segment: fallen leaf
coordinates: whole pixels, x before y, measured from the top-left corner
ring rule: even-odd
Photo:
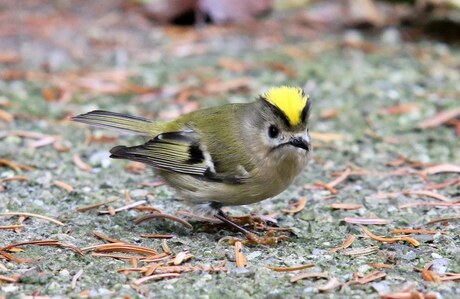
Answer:
[[[371,238],[373,239],[381,242],[392,243],[400,241],[404,241],[408,242],[414,246],[419,246],[420,244],[418,241],[413,238],[405,236],[393,237],[384,237],[378,236],[369,231],[367,228],[363,227],[362,226],[362,231]]]
[[[62,226],[65,224],[53,218],[46,216],[38,214],[25,212],[2,212],[0,215],[9,216],[19,216],[34,217],[46,220]]]
[[[180,273],[165,273],[161,274],[156,274],[138,279],[133,282],[136,285],[138,285],[151,280],[158,280],[166,278],[172,278],[180,276]]]
[[[1,275],[0,276],[0,282],[9,283],[17,283],[20,277],[21,276],[15,276],[9,277]]]
[[[256,1],[238,0],[226,1],[228,0],[201,0],[198,4],[199,9],[210,17],[213,22],[218,23],[239,22],[248,21],[259,15],[270,11],[272,4],[272,0],[260,0]]]
[[[341,285],[336,277],[332,277],[330,280],[323,285],[316,286],[316,288],[320,291],[324,292],[329,291]]]
[[[245,268],[247,265],[247,261],[246,257],[242,251],[242,244],[240,241],[236,241],[235,244],[235,254],[236,266],[239,268]]]
[[[460,184],[460,179],[452,179],[441,183],[430,185],[424,186],[424,189],[427,190],[433,190],[442,189],[452,185],[455,185]]]
[[[338,246],[331,249],[330,250],[331,252],[335,252],[339,250],[345,249],[349,247],[355,241],[356,237],[352,235],[349,235],[345,241],[344,242],[344,243]]]
[[[21,172],[21,170],[32,170],[33,168],[33,167],[15,162],[10,160],[2,159],[0,159],[0,166],[5,166],[10,168],[17,172]]]
[[[419,173],[424,176],[425,176],[433,174],[444,173],[449,173],[451,172],[460,173],[460,165],[451,164],[445,163],[447,164],[441,164],[426,168]]]
[[[300,280],[308,278],[328,278],[328,276],[329,276],[327,272],[306,272],[297,275],[291,278],[289,282],[294,283]]]
[[[53,183],[53,184],[62,189],[66,190],[67,192],[71,192],[73,191],[73,187],[69,184],[65,182],[57,180],[56,179]]]
[[[46,102],[53,102],[57,101],[60,97],[61,96],[61,92],[58,88],[50,87],[45,87],[41,90],[42,94],[42,95]]]
[[[371,263],[367,265],[373,268],[381,268],[392,269],[393,267],[393,265],[380,263]]]
[[[0,52],[0,64],[14,64],[20,62],[21,58],[16,52]]]
[[[307,197],[302,197],[296,202],[295,207],[295,208],[288,210],[285,209],[282,211],[288,214],[292,214],[291,215],[299,212],[303,210],[306,205],[306,204],[308,201]]]
[[[384,108],[381,112],[382,114],[391,115],[396,115],[403,114],[419,110],[421,108],[421,104],[419,103],[403,103],[393,106]]]
[[[460,219],[460,215],[456,216],[454,216],[439,218],[434,219],[426,223],[428,224],[432,224],[442,222],[447,222],[453,220],[458,220]]]
[[[289,267],[266,267],[269,268],[271,270],[278,272],[288,272],[302,270],[316,266],[313,264],[306,264],[304,265],[295,266]]]
[[[29,177],[17,175],[15,176],[14,176],[6,178],[0,180],[0,182],[4,182],[17,181],[28,181],[31,179],[27,178]]]
[[[439,233],[444,234],[448,234],[448,232],[444,231],[429,230],[421,229],[394,229],[390,232],[393,234],[431,234],[433,235]]]
[[[344,250],[341,254],[344,255],[356,256],[360,256],[369,255],[374,253],[378,251],[378,247],[376,246],[369,246],[371,247],[361,248],[356,248]]]
[[[83,273],[83,269],[81,269],[72,277],[71,284],[71,289],[75,289],[77,284],[78,279],[80,279],[80,278]]]
[[[79,212],[83,212],[99,207],[103,205],[106,205],[114,202],[118,200],[116,199],[112,199],[107,201],[94,204],[89,205],[75,209]]]
[[[143,163],[134,161],[130,161],[126,167],[125,166],[125,171],[130,172],[136,174],[142,174],[144,173],[146,169],[146,165]]]
[[[310,135],[313,140],[317,140],[321,141],[326,142],[340,141],[345,139],[345,137],[343,134],[337,133],[327,133],[311,132]]]
[[[364,208],[364,206],[360,204],[356,204],[342,203],[332,203],[330,206],[331,208],[336,209],[352,210],[356,210],[359,209]]]
[[[346,23],[351,26],[369,25],[379,27],[385,24],[385,17],[382,13],[377,7],[375,2],[371,0],[355,0],[353,1],[347,1],[345,6],[343,6],[343,14],[341,17],[345,18]]]
[[[250,69],[250,67],[248,64],[236,59],[223,57],[225,58],[220,58],[217,62],[218,66],[233,72],[244,72]]]
[[[92,167],[88,164],[82,161],[81,157],[77,154],[74,154],[73,156],[73,160],[76,166],[80,169],[84,171],[89,172],[92,170]]]
[[[422,206],[444,207],[460,207],[460,202],[454,202],[450,203],[442,202],[432,202],[414,201],[416,202],[412,202],[404,204],[397,206],[400,208],[408,208]]]
[[[391,223],[392,221],[387,219],[377,218],[359,218],[347,217],[343,219],[343,220],[348,223],[355,224],[370,225],[381,224],[383,225]]]
[[[381,271],[375,271],[368,274],[358,278],[356,278],[350,283],[357,283],[363,285],[376,280],[382,278],[386,276],[386,273]]]
[[[339,175],[336,179],[331,182],[327,183],[327,184],[330,188],[334,188],[339,184],[346,180],[351,173],[351,171],[348,167],[344,172]]]
[[[207,83],[204,87],[205,92],[212,94],[219,93],[229,92],[230,91],[249,88],[252,81],[250,78],[246,78],[242,77],[244,78],[232,79],[234,80],[220,81],[212,81]]]
[[[433,293],[422,293],[416,290],[412,290],[414,291],[398,292],[385,294],[381,296],[381,299],[436,299],[437,295]]]
[[[411,191],[407,191],[403,192],[403,194],[408,195],[416,195],[425,196],[437,199],[444,202],[450,202],[452,201],[448,198],[442,195],[432,191],[422,190],[413,190]]]
[[[333,108],[335,109],[325,109],[320,111],[319,117],[322,119],[334,119],[339,115],[340,111],[341,110],[337,109]]]
[[[443,124],[455,118],[460,115],[460,107],[459,107],[443,111],[430,118],[423,121],[418,124],[417,127],[421,129],[433,128]]]
[[[174,259],[173,262],[174,265],[180,265],[184,260],[187,255],[187,252],[183,251],[184,252],[179,252]],[[166,249],[165,252],[167,252]],[[165,239],[164,241],[166,241]]]
[[[284,63],[283,63],[271,61],[267,63],[267,66],[271,68],[274,71],[282,72],[283,73],[288,77],[292,78],[297,76],[298,74],[296,70],[288,66]]]
[[[4,110],[0,109],[0,120],[2,120],[6,122],[12,122],[14,120],[14,116],[10,113]]]
[[[426,281],[431,282],[435,282],[439,284],[441,281],[439,276],[434,272],[430,270],[424,268],[421,272],[422,274],[422,278]]]
[[[119,208],[115,209],[112,208],[114,213],[122,211],[131,209],[144,204],[147,202],[145,200],[141,200],[139,201],[133,202]],[[104,211],[100,211],[97,213],[102,214],[110,214],[110,208],[109,210]]]
[[[55,136],[48,136],[36,141],[30,143],[30,147],[33,148],[37,148],[42,147],[47,145],[52,144],[57,141]]]

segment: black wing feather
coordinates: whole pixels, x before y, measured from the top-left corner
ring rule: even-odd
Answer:
[[[159,169],[185,174],[196,176],[202,179],[218,182],[233,183],[242,183],[244,178],[235,175],[227,174],[220,174],[215,172],[214,164],[211,155],[205,153],[201,146],[198,134],[191,130],[163,133],[150,140],[145,144],[131,147],[121,146],[116,146],[110,150],[111,158],[131,160],[147,164]]]

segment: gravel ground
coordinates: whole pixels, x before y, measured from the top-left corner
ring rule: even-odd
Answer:
[[[95,256],[88,249],[83,256],[65,247],[26,245],[10,253],[20,259],[30,259],[35,261],[10,260],[0,257],[0,297],[15,298],[34,295],[64,297],[254,298],[377,298],[395,292],[422,293],[441,298],[451,298],[460,293],[458,281],[439,281],[460,270],[459,218],[428,224],[439,218],[460,216],[458,204],[446,203],[426,193],[430,186],[449,181],[454,183],[429,190],[454,202],[460,199],[459,179],[460,155],[459,122],[454,118],[438,124],[443,112],[458,109],[460,92],[460,50],[456,47],[430,40],[404,41],[397,30],[389,29],[368,35],[355,31],[332,34],[319,33],[288,15],[278,16],[248,26],[188,28],[156,27],[135,14],[97,6],[87,15],[91,2],[84,2],[84,8],[43,6],[36,10],[32,2],[18,10],[21,16],[16,28],[8,26],[12,33],[0,41],[0,53],[17,53],[19,59],[3,58],[0,75],[0,212],[25,212],[48,216],[61,221],[61,225],[42,219],[0,214],[0,225],[24,224],[20,230],[0,229],[0,246],[35,240],[54,240],[80,248],[105,243],[94,232],[137,245],[163,252],[162,240],[143,238],[141,234],[171,234],[175,237],[167,241],[172,258],[187,251],[194,257],[180,264],[189,267],[215,267],[214,271],[191,271],[176,277],[137,284],[140,273],[121,273],[119,269],[133,267],[132,259]],[[256,204],[228,209],[233,216],[255,213],[276,218],[278,226],[294,228],[288,239],[272,246],[242,245],[248,266],[236,268],[235,247],[222,238],[240,234],[191,219],[193,230],[169,220],[151,220],[136,226],[132,220],[146,213],[133,209],[118,212],[114,215],[98,214],[108,205],[78,213],[77,208],[113,199],[112,208],[126,206],[128,197],[182,218],[178,211],[189,209],[174,199],[174,192],[149,170],[128,162],[108,159],[108,149],[117,144],[137,144],[143,138],[90,128],[67,121],[69,116],[97,109],[104,109],[158,119],[169,119],[198,108],[251,100],[267,87],[282,84],[302,86],[313,98],[312,127],[314,148],[311,164],[289,189],[275,198]],[[419,247],[405,241],[391,243],[371,239],[350,218],[382,218],[387,224],[365,226],[378,236],[391,236],[394,229],[431,230],[409,235],[419,242]],[[304,264],[315,264],[313,268],[289,272],[275,272],[267,266],[289,267]],[[282,212],[303,198],[307,198],[307,205],[295,214]],[[350,174],[332,190],[321,187],[346,171]],[[346,250],[330,251],[353,235],[352,256]],[[312,276],[292,283],[292,277],[310,272]],[[225,271],[218,267],[226,260]],[[424,121],[434,118],[433,126]],[[1,282],[9,277],[16,282]],[[328,288],[336,280],[338,286]],[[362,249],[371,249],[367,255]]]

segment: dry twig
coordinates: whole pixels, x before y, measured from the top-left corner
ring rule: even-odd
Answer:
[[[59,225],[64,226],[64,223],[50,217],[33,213],[21,212],[2,212],[4,213],[0,213],[0,215],[9,216],[20,216],[33,217],[43,219],[54,223]]]
[[[239,268],[245,268],[247,265],[247,261],[246,257],[242,251],[242,244],[240,241],[236,241],[235,244],[235,254],[236,266]]]
[[[137,206],[145,204],[146,202],[145,200],[141,200],[139,201],[130,203],[130,204],[114,209],[112,206],[112,212],[109,206],[108,210],[98,211],[99,214],[113,214],[122,211],[137,207]]]
[[[299,212],[303,210],[306,205],[307,201],[308,201],[307,197],[302,197],[296,202],[295,207],[295,208],[288,210],[285,209],[282,211],[288,214],[292,214],[291,215]]]
[[[78,168],[84,171],[89,172],[92,170],[92,167],[88,164],[82,161],[81,157],[77,154],[74,154],[73,157],[73,161]]]
[[[80,269],[73,277],[71,283],[71,289],[75,289],[76,287],[77,282],[79,278],[80,278],[83,273],[83,269]]]
[[[377,252],[378,248],[377,246],[372,246],[364,248],[359,248],[349,249],[342,252],[343,255],[360,256],[372,254],[376,252]]]
[[[287,267],[281,267],[267,266],[268,269],[278,272],[288,272],[302,270],[310,268],[316,266],[313,264],[305,264],[303,265]]]
[[[390,243],[394,243],[400,241],[404,241],[408,242],[414,246],[419,246],[420,244],[418,241],[413,238],[405,236],[401,236],[389,238],[385,237],[378,236],[369,231],[367,228],[363,227],[361,227],[362,231],[371,238],[378,241],[383,242]]]
[[[56,179],[53,183],[53,184],[62,189],[63,189],[68,192],[72,192],[73,191],[73,187],[69,184],[65,182],[57,180]]]
[[[328,276],[329,276],[327,272],[303,272],[305,273],[301,273],[291,278],[289,282],[294,283],[300,280],[308,278],[328,278]]]
[[[375,225],[379,224],[383,225],[391,223],[391,220],[379,218],[359,218],[347,217],[343,219],[345,222],[353,224],[370,225]]]
[[[344,242],[344,243],[338,246],[331,249],[329,250],[332,252],[336,252],[336,251],[344,249],[349,247],[355,241],[356,237],[352,235],[349,235],[345,241]]]
[[[107,201],[94,204],[85,206],[78,208],[77,209],[78,212],[85,212],[92,209],[105,205],[112,203],[118,200],[116,198]]]
[[[336,209],[351,210],[355,210],[359,209],[364,208],[364,206],[360,204],[342,203],[332,203],[330,206],[331,208]]]

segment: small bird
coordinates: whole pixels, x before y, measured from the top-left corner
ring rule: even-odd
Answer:
[[[307,165],[311,149],[308,123],[311,105],[311,101],[301,88],[281,86],[271,88],[257,98],[254,102],[231,104],[198,110],[184,115],[172,121],[152,121],[148,119],[112,112],[97,110],[74,117],[73,121],[84,123],[95,126],[121,130],[151,137],[145,144],[133,146],[116,146],[110,150],[111,158],[141,162],[153,167],[156,173],[163,178],[165,182],[177,190],[177,198],[195,206],[248,235],[252,233],[234,223],[220,210],[224,206],[234,206],[250,204],[270,198],[284,191]]]

